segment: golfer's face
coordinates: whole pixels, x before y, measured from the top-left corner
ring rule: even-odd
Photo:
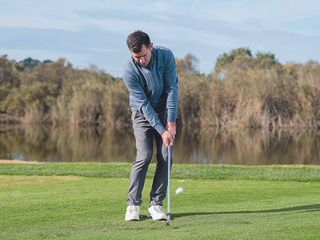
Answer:
[[[138,53],[131,52],[131,54],[135,61],[139,63],[141,65],[145,67],[148,65],[151,59],[152,53],[152,45],[151,43],[149,47],[147,47],[144,45],[142,45],[141,51]]]

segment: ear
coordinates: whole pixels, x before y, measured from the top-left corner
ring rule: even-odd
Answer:
[[[149,48],[151,51],[153,47],[153,43],[150,43]]]

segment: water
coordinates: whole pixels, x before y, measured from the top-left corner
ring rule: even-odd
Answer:
[[[204,133],[195,133],[191,134],[188,132],[179,133],[174,147],[174,163],[225,164],[265,165],[276,164],[320,164],[320,132],[312,131],[285,131],[267,132],[243,130],[235,132],[224,132],[208,131]],[[67,128],[39,127],[19,127],[9,126],[3,127],[0,127],[0,159],[14,159],[30,161],[49,162],[132,162],[135,157],[135,141],[132,131],[128,131],[121,133],[109,133],[104,130],[98,128],[74,129]]]

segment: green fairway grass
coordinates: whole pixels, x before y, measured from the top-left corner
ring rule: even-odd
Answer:
[[[282,165],[260,166],[226,165],[213,165],[181,164],[174,164],[171,177],[179,179],[223,179],[246,180],[269,180],[292,181],[320,181],[320,166],[316,165]],[[50,163],[28,164],[8,164],[0,164],[0,175],[37,175],[50,176],[54,175],[59,176],[67,176],[71,175],[75,176],[117,178],[128,178],[131,164],[127,163]],[[149,170],[146,177],[152,177],[155,169],[155,164],[150,164]]]
[[[291,239],[320,239],[320,168],[316,166],[267,166],[259,167],[196,165],[175,165],[172,174],[172,200],[171,204],[173,219],[170,227],[162,222],[155,222],[146,218],[148,199],[154,165],[150,167],[143,194],[143,202],[141,208],[142,220],[138,222],[124,222],[130,164],[104,164],[98,163],[84,164],[47,163],[43,164],[0,164],[0,240],[23,239],[152,239]],[[186,191],[180,195],[175,195],[173,190],[181,186]]]

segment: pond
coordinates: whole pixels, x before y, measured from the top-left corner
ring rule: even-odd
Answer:
[[[233,132],[221,132],[212,130],[204,133],[199,133],[181,132],[177,134],[174,150],[174,163],[212,164],[232,164],[255,165],[286,164],[320,164],[320,132],[307,130],[303,131],[280,131],[268,132],[248,130],[244,130]],[[0,128],[0,159],[13,159],[29,161],[50,162],[132,162],[135,157],[135,140],[132,131],[111,133],[99,128],[58,128],[42,126],[34,127],[27,127],[7,126]]]

